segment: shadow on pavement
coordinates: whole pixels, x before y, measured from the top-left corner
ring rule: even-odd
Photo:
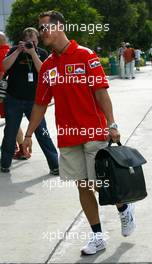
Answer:
[[[80,257],[80,259],[76,262],[75,263],[75,264],[78,263],[119,263],[119,261],[122,255],[127,251],[131,249],[134,245],[135,244],[129,243],[123,243],[125,242],[121,243],[119,247],[116,250],[113,255],[112,255],[106,259],[105,258],[102,262],[102,260],[98,260],[98,262],[96,262],[100,257],[100,256],[104,255],[105,251],[101,251],[94,255],[90,256],[86,256]]]
[[[26,197],[30,195],[32,195],[34,194],[27,191],[26,190],[26,189],[34,185],[41,183],[41,182],[51,178],[50,174],[44,175],[40,177],[27,181],[17,183],[13,183],[11,177],[11,173],[4,174],[2,173],[0,177],[0,207],[5,207],[15,204],[16,200],[18,200]]]

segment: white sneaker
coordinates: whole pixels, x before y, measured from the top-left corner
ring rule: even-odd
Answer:
[[[82,248],[81,253],[83,255],[92,255],[96,253],[97,251],[104,250],[106,247],[106,242],[103,238],[103,233],[99,232],[97,233],[92,233],[92,236],[87,244],[87,245]]]
[[[121,212],[119,213],[121,221],[121,231],[123,236],[127,236],[131,235],[131,234],[135,229],[136,225],[135,224],[135,214],[134,216],[135,207],[134,205],[130,203],[127,208],[124,212]]]

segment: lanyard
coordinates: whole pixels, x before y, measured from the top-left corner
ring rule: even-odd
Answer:
[[[30,62],[29,58],[26,54],[26,58],[28,63],[29,72],[33,71],[32,70],[32,67],[33,61]]]

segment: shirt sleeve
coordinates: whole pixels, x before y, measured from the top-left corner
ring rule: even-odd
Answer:
[[[100,89],[104,88],[109,88],[109,84],[105,74],[102,66],[100,62],[99,57],[98,58],[95,52],[90,53],[88,52],[86,56],[86,71],[88,83],[91,88],[92,86],[92,88],[94,92]]]
[[[3,67],[3,61],[4,59],[7,55],[9,51],[8,50],[4,50],[3,52],[3,49],[0,53],[0,72],[5,72],[4,68]]]
[[[50,102],[52,98],[52,94],[50,85],[49,84],[48,72],[47,71],[45,66],[45,62],[44,64],[42,64],[41,70],[40,70],[38,78],[38,83],[36,91],[35,103],[39,105],[48,105]]]

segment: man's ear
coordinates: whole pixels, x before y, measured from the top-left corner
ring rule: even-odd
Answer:
[[[58,27],[59,31],[64,31],[64,24],[60,23],[59,22]]]

